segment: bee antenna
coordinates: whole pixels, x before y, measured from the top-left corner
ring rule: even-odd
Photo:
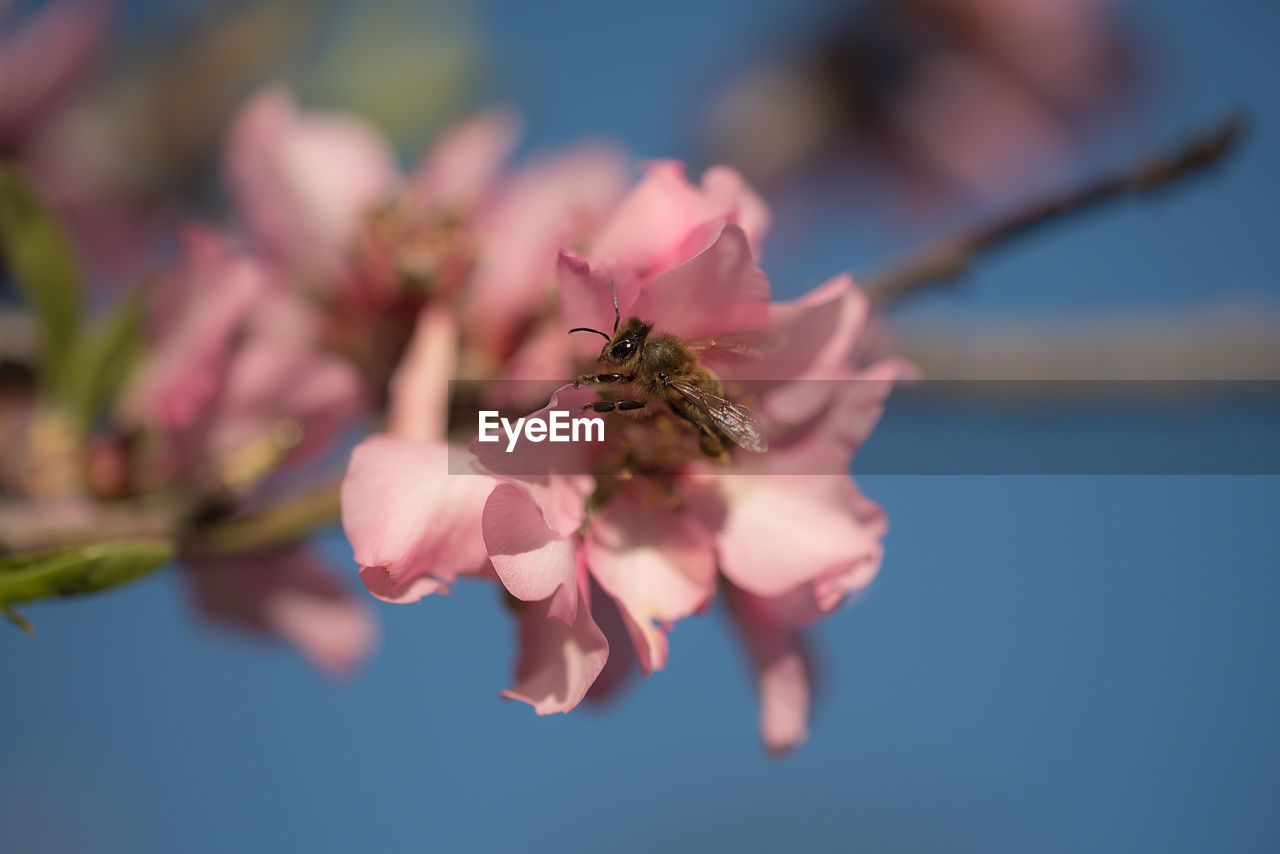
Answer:
[[[569,329],[570,334],[583,331],[601,335],[607,341],[611,340],[611,336],[598,330],[584,327]]]
[[[611,281],[611,289],[613,304],[615,311],[615,322],[613,330],[616,333],[620,323],[620,315],[616,287],[616,282]]]

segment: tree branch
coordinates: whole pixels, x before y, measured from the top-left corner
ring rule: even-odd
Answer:
[[[0,309],[0,362],[11,362],[22,365],[30,365],[35,362],[38,342],[38,333],[36,324],[28,313],[12,309]]]
[[[951,281],[962,276],[981,254],[1009,243],[1042,227],[1092,210],[1115,199],[1154,192],[1201,172],[1218,163],[1234,148],[1246,129],[1244,118],[1236,114],[1207,133],[1194,137],[1175,150],[1150,156],[1118,174],[1106,176],[1083,187],[1042,199],[967,234],[945,240],[911,255],[884,271],[863,278],[864,286],[873,304],[883,306],[930,286]]]
[[[320,528],[340,520],[340,480],[317,485],[309,491],[290,496],[263,510],[234,517],[197,529],[184,545],[183,555],[207,556],[235,554],[269,549],[295,543]]]
[[[149,539],[170,538],[176,536],[181,524],[181,509],[177,504],[146,501],[106,504],[86,499],[42,499],[36,498],[0,503],[0,555],[78,546],[107,541],[136,538]]]
[[[983,394],[983,384],[1022,388],[1029,393],[1052,392],[1054,386],[1096,382],[1101,386],[1130,382],[1135,394],[1165,386],[1216,394],[1215,387],[1254,382],[1258,389],[1280,390],[1280,311],[1265,303],[1233,302],[1197,306],[1194,311],[1171,313],[1142,312],[1081,319],[1045,318],[1006,319],[1001,321],[906,323],[893,327],[893,349],[915,364],[929,380],[936,380],[952,394],[967,389]]]
[[[283,498],[268,507],[210,522],[191,521],[191,506],[177,498],[167,502],[147,501],[103,503],[86,499],[54,500],[34,499],[0,503],[0,555],[134,538],[169,538],[179,541],[179,557],[241,554],[293,544],[321,527],[340,521],[340,481],[331,481]]]

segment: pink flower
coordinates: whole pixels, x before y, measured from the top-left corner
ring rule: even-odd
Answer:
[[[90,97],[110,27],[113,4],[108,0],[70,0],[41,4],[28,14],[5,15],[11,0],[0,0],[0,157],[15,163],[72,236],[91,285],[100,290],[141,278],[157,240],[158,206],[154,198],[143,198],[136,151],[121,151],[118,116],[110,115],[104,100]]]
[[[334,576],[326,564],[300,545],[260,555],[188,560],[186,574],[197,609],[212,622],[256,634],[278,637],[295,647],[318,669],[334,676],[348,675],[372,653],[377,641],[377,627],[367,603],[354,598]]]
[[[705,239],[708,233],[726,222],[741,226],[756,256],[769,223],[768,211],[758,196],[735,171],[724,167],[713,167],[703,176],[700,187],[692,186],[685,177],[683,164],[675,161],[658,161],[650,166],[644,178],[628,196],[591,247],[590,256],[593,260],[622,262],[642,277],[652,276],[689,258],[691,245]]]
[[[12,29],[3,21],[11,0],[0,0],[0,78],[0,154],[12,155],[24,146],[64,104],[76,85],[81,82],[105,35],[108,18],[108,4],[97,0],[65,0],[47,5]]]
[[[857,191],[883,217],[885,191],[909,213],[930,212],[959,200],[994,202],[1021,191],[1054,168],[1114,109],[1130,99],[1138,50],[1123,26],[1114,0],[875,0],[838,12],[787,53],[741,71],[710,113],[710,137],[715,148],[764,184],[800,178],[845,189],[845,177],[857,180]]]
[[[626,168],[619,154],[606,146],[583,147],[523,166],[506,180],[473,223],[477,248],[476,268],[464,291],[461,315],[470,345],[498,361],[506,360],[521,344],[528,321],[538,319],[554,295],[557,256],[560,248],[588,241],[617,206],[625,188]]]
[[[515,594],[542,601],[521,615],[523,650],[517,682],[506,694],[527,701],[543,714],[572,709],[582,698],[604,665],[607,646],[591,616],[584,578],[576,563],[580,543],[570,532],[574,510],[581,511],[581,493],[562,503],[538,488],[572,489],[574,485],[533,474],[527,487],[570,516],[552,516],[553,531],[518,486],[471,471],[472,454],[438,439],[423,441],[391,436],[376,436],[362,442],[353,453],[342,493],[343,524],[364,582],[373,595],[388,602],[405,603],[447,591],[460,578],[505,579]]]
[[[363,582],[376,597],[391,602],[412,602],[434,593],[444,592],[462,575],[486,575],[492,570],[480,527],[484,507],[495,485],[490,478],[468,474],[453,474],[450,469],[465,471],[469,456],[441,441],[423,442],[390,436],[375,436],[362,442],[353,452],[342,494],[344,529],[353,546]]]
[[[443,442],[374,436],[355,449],[343,488],[343,519],[366,585],[380,598],[403,602],[445,590],[461,576],[497,579],[517,601],[522,645],[516,685],[503,694],[529,702],[539,714],[569,711],[591,691],[613,648],[631,647],[644,674],[663,668],[669,654],[668,632],[678,621],[709,608],[720,585],[726,585],[746,644],[760,675],[763,738],[771,750],[784,751],[805,739],[810,676],[801,651],[800,630],[870,582],[879,568],[885,516],[847,478],[849,459],[871,429],[902,365],[889,361],[862,367],[855,362],[855,344],[866,320],[866,301],[845,276],[790,304],[769,303],[769,283],[754,261],[768,216],[752,192],[729,170],[714,170],[693,188],[675,163],[654,166],[581,255],[562,250],[559,257],[559,317],[547,325],[613,328],[613,291],[622,317],[634,316],[683,338],[776,341],[761,357],[744,362],[739,351],[707,349],[704,360],[727,382],[749,388],[768,431],[769,453],[737,452],[728,470],[702,456],[693,430],[652,402],[650,418],[611,420],[605,444],[519,444],[510,453],[495,444],[474,442],[469,453]],[[562,386],[532,418],[559,411],[577,414],[599,395],[588,387]],[[583,368],[598,354],[599,341],[577,351]],[[574,375],[574,351],[564,350],[565,377]],[[610,677],[610,690],[626,669]]]
[[[295,463],[324,451],[330,441],[364,410],[363,394],[358,376],[346,363],[317,349],[313,311],[280,285],[257,259],[238,251],[212,232],[192,228],[187,232],[180,267],[160,283],[151,319],[152,349],[126,394],[121,413],[123,421],[155,433],[161,452],[159,463],[164,475],[224,480],[245,460],[261,453]]]
[[[651,163],[641,181],[611,208],[611,214],[593,229],[578,229],[580,252],[573,250],[574,242],[561,241],[557,266],[548,270],[544,254],[536,277],[526,277],[524,281],[558,279],[558,316],[552,312],[526,332],[523,344],[511,353],[500,374],[504,379],[526,381],[573,375],[575,363],[595,354],[589,342],[565,336],[566,325],[604,327],[612,322],[612,306],[607,283],[616,278],[620,297],[625,302],[642,283],[684,263],[700,252],[726,224],[739,225],[746,239],[749,254],[757,255],[768,224],[768,212],[758,196],[730,169],[716,166],[703,176],[700,185],[692,185],[685,176],[683,165],[670,160]],[[495,253],[505,252],[512,242],[512,232],[518,234],[539,218],[527,218],[504,223],[506,230],[495,232]],[[587,289],[582,280],[582,271],[594,263],[606,288]],[[576,173],[564,172],[566,178],[577,175],[572,185],[581,187],[590,176],[579,160]],[[478,314],[472,324],[479,330],[485,323]],[[499,300],[491,297],[486,303],[497,307]],[[550,236],[544,227],[539,234]]]
[[[579,569],[576,580],[582,605],[568,624],[550,614],[550,600],[535,603],[520,610],[519,625],[521,655],[516,667],[516,685],[501,692],[503,696],[529,703],[539,715],[571,710],[582,700],[604,668],[610,652],[608,641],[591,616],[586,571]]]
[[[483,112],[445,131],[408,175],[400,174],[389,147],[368,124],[353,116],[299,110],[286,90],[277,86],[259,93],[240,111],[226,153],[226,175],[250,236],[298,287],[320,298],[328,310],[327,341],[361,367],[372,389],[381,394],[412,331],[410,319],[428,304],[460,308],[463,373],[490,378],[510,359],[528,370],[564,366],[566,342],[557,328],[552,348],[538,348],[539,330],[551,315],[558,249],[582,244],[597,232],[624,193],[626,170],[622,157],[606,146],[585,146],[508,171],[505,161],[515,143],[518,127],[514,117],[501,108]]]
[[[361,307],[395,302],[407,287],[452,294],[473,265],[473,240],[467,225],[492,192],[504,160],[515,141],[516,121],[502,110],[489,111],[445,132],[410,175],[402,175],[391,147],[371,124],[351,114],[300,110],[287,89],[277,86],[262,90],[243,107],[234,124],[226,151],[224,172],[252,239],[311,291]]]
[[[263,269],[249,257],[233,252],[219,236],[203,229],[191,228],[183,236],[184,246],[179,268],[158,283],[149,320],[152,348],[148,361],[135,378],[124,407],[129,420],[146,421],[168,434],[192,430],[212,406],[229,370],[237,330],[243,325],[254,302],[269,288]]]
[[[562,264],[562,295],[595,295],[594,306],[582,298],[577,315],[595,319],[612,310],[607,278],[616,283],[622,316],[635,315],[689,339],[766,329],[786,343],[763,359],[741,365],[735,374],[732,361],[719,366],[725,379],[753,379],[762,414],[801,421],[804,430],[771,429],[771,453],[755,458],[744,454],[731,477],[713,471],[692,452],[687,473],[667,488],[664,499],[681,510],[645,505],[635,487],[625,488],[589,520],[587,561],[601,587],[618,601],[645,672],[664,666],[667,642],[662,627],[699,609],[713,593],[714,565],[734,584],[761,597],[777,596],[807,585],[819,590],[824,609],[835,607],[846,592],[865,586],[878,569],[884,516],[844,476],[853,452],[873,426],[892,381],[904,372],[901,365],[888,361],[859,372],[850,359],[866,313],[865,302],[846,278],[835,280],[793,304],[768,304],[768,283],[753,264],[744,232],[735,225],[723,225],[707,247],[692,259],[636,288],[633,281],[596,273],[584,262],[565,255]],[[674,570],[667,579],[658,570],[618,569],[628,561],[626,525],[648,526],[649,533],[636,535],[651,551],[644,557]],[[572,494],[588,490],[562,483],[559,489],[526,490],[547,511],[555,494],[555,512],[568,520],[560,527],[575,528],[581,517],[559,508],[574,507]],[[509,474],[521,460],[479,451],[481,461]],[[506,585],[517,598],[532,598],[544,588],[519,589]],[[633,425],[626,437],[633,447],[642,445],[632,434],[647,427]],[[656,548],[657,531],[667,531],[671,541]],[[628,585],[637,577],[646,582],[639,590]]]
[[[346,362],[318,350],[316,321],[312,308],[280,285],[269,268],[210,232],[193,228],[185,234],[184,250],[177,269],[159,283],[150,320],[151,351],[131,383],[117,418],[123,427],[147,434],[153,453],[141,460],[147,488],[237,500],[253,494],[267,477],[282,469],[331,452],[333,443],[365,410],[359,377]],[[259,554],[183,557],[200,611],[221,623],[275,635],[296,647],[321,670],[346,673],[370,654],[377,631],[367,604],[353,600],[326,567],[299,545]]]
[[[301,113],[287,90],[274,86],[259,93],[244,106],[232,129],[226,157],[226,170],[230,187],[251,234],[263,249],[290,269],[309,277],[322,289],[334,289],[363,216],[389,199],[399,181],[393,151],[372,126],[357,118],[340,113]]]
[[[495,483],[482,476],[456,477],[454,471],[469,471],[471,454],[445,441],[448,384],[456,363],[456,324],[449,311],[430,306],[422,311],[414,336],[393,381],[388,425],[394,435],[371,436],[354,450],[342,488],[343,524],[361,568],[361,577],[372,594],[385,601],[403,603],[446,591],[462,575],[491,576],[492,570],[480,530],[481,513]]]
[[[796,625],[789,620],[777,601],[758,597],[727,583],[724,589],[730,614],[756,673],[760,705],[760,735],[765,748],[775,753],[784,753],[804,743],[808,736],[808,716],[811,703],[812,663]]]

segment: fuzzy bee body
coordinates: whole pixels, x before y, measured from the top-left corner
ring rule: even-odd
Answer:
[[[590,405],[597,412],[624,411],[642,409],[651,401],[664,402],[675,415],[694,426],[699,433],[699,446],[706,456],[727,460],[729,445],[736,445],[753,452],[763,452],[768,448],[763,426],[753,410],[725,398],[722,383],[699,360],[692,345],[671,333],[653,333],[652,325],[632,316],[622,323],[618,316],[612,336],[595,329],[580,328],[571,331],[589,331],[608,339],[598,360],[601,372],[580,376],[574,383],[627,384],[636,399],[598,402]]]

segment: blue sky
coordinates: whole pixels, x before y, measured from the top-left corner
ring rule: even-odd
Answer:
[[[1280,691],[1273,662],[1280,643],[1280,541],[1273,532],[1280,488],[1276,477],[872,476],[859,483],[890,512],[885,569],[865,597],[818,628],[824,677],[810,744],[784,762],[766,758],[756,743],[754,690],[719,612],[677,626],[669,668],[632,688],[615,706],[544,719],[496,696],[508,679],[514,633],[492,588],[469,586],[411,607],[379,606],[384,645],[367,670],[346,684],[323,681],[290,653],[210,631],[191,617],[179,579],[166,573],[105,597],[28,608],[37,636],[0,631],[0,850],[55,852],[513,850],[796,850],[893,852],[1276,851],[1280,836],[1274,793],[1280,761]],[[924,299],[905,319],[1055,316],[1198,307],[1226,297],[1280,298],[1277,71],[1274,50],[1280,6],[1262,1],[1217,3],[1133,2],[1131,13],[1158,50],[1163,86],[1143,119],[1096,158],[1098,166],[1195,128],[1240,105],[1251,110],[1255,130],[1240,157],[1221,174],[1152,203],[1126,204],[994,256],[962,292]],[[504,1],[481,4],[477,17],[496,58],[491,90],[527,111],[532,149],[594,134],[619,136],[639,155],[690,155],[688,82],[707,80],[741,51],[825,3],[661,3],[638,7]],[[804,243],[770,248],[765,267],[781,291],[795,293],[842,269],[870,269],[906,243],[876,227],[860,237],[854,216],[805,235]],[[1250,419],[1242,442],[1275,438],[1275,420]],[[327,536],[323,548],[341,565],[351,560],[342,537]]]

